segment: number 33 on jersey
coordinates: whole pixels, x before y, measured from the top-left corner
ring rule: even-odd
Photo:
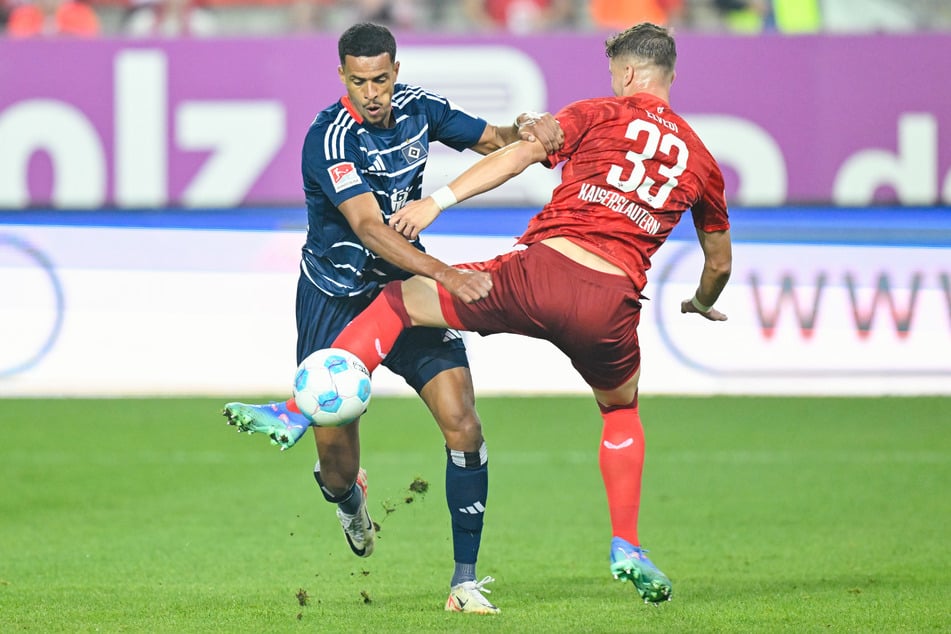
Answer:
[[[644,93],[631,96],[583,100],[566,107],[555,115],[564,130],[566,141],[561,150],[549,157],[548,164],[553,167],[563,162],[562,184],[553,193],[552,200],[532,222],[520,241],[527,244],[555,235],[574,236],[601,247],[602,253],[627,272],[641,289],[646,282],[642,271],[650,257],[666,239],[685,211],[691,209],[695,226],[707,232],[729,229],[722,173],[709,151],[689,125],[662,100]],[[599,236],[615,238],[602,241]]]

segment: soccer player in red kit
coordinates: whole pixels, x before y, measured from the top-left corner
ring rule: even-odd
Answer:
[[[668,106],[676,56],[675,43],[667,29],[644,22],[606,41],[613,97],[583,100],[569,105],[556,115],[566,136],[563,148],[549,155],[539,142],[519,142],[491,153],[432,196],[407,206],[395,214],[390,226],[412,238],[448,206],[500,185],[536,162],[551,167],[563,163],[562,180],[549,202],[532,220],[518,242],[527,247],[485,262],[448,267],[432,279],[419,276],[386,285],[382,295],[338,336],[333,345],[356,353],[372,372],[403,328],[417,325],[450,327],[487,334],[507,332],[548,340],[564,352],[593,391],[604,421],[598,459],[607,495],[613,536],[610,549],[611,571],[615,578],[632,581],[646,603],[670,599],[672,582],[644,555],[637,532],[644,449],[644,435],[637,403],[640,356],[637,328],[650,259],[689,208],[705,259],[695,295],[681,303],[681,312],[698,314],[713,322],[727,319],[713,306],[728,280],[733,260],[722,174],[713,157],[689,125]],[[453,287],[467,289],[453,296],[439,283],[454,276]]]

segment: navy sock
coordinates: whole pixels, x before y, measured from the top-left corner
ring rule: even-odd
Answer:
[[[338,507],[345,513],[349,515],[353,515],[357,513],[363,500],[363,496],[362,491],[358,485],[354,484],[351,489],[350,493],[345,499],[338,503]]]
[[[475,567],[480,547],[488,489],[487,452],[484,442],[478,452],[464,452],[447,449],[446,488],[446,498],[451,518],[454,558],[456,565],[451,585],[475,579]]]
[[[475,581],[476,577],[476,564],[473,564],[456,562],[453,576],[450,585],[452,587],[467,581]]]

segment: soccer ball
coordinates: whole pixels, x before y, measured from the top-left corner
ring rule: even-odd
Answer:
[[[371,396],[371,384],[370,373],[358,357],[346,350],[337,348],[329,348],[316,351],[303,360],[297,371],[293,391],[296,404],[304,415],[317,426],[337,427],[350,423],[366,412]]]

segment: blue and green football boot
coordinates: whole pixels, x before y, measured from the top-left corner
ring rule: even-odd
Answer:
[[[646,555],[646,551],[638,546],[634,546],[622,538],[614,537],[611,543],[610,558],[611,562],[610,569],[615,579],[632,582],[641,598],[647,603],[658,603],[671,600],[672,586],[670,579],[654,565]]]
[[[311,425],[310,421],[301,413],[290,411],[285,402],[273,402],[268,404],[256,405],[233,402],[225,405],[223,414],[228,420],[228,424],[236,426],[240,432],[266,434],[271,440],[271,444],[279,446],[282,451],[292,447],[304,434]]]

